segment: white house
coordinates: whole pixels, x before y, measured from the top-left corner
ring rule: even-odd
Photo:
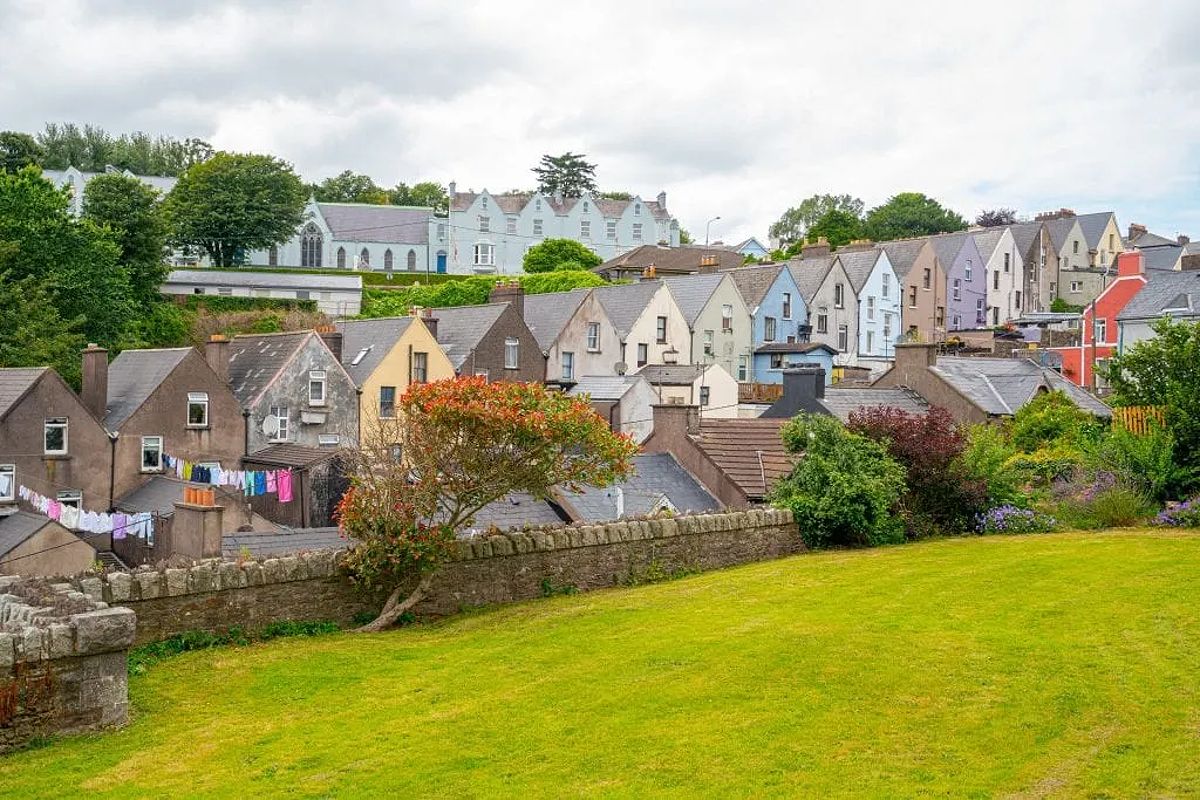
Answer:
[[[310,300],[316,301],[318,310],[332,316],[341,317],[357,316],[361,311],[362,277],[354,275],[340,276],[318,274],[308,275],[237,270],[195,269],[177,269],[170,272],[160,290],[166,295],[205,295]]]
[[[637,374],[645,378],[655,392],[658,404],[698,405],[701,418],[738,418],[739,392],[738,382],[719,364],[707,364],[670,364],[648,365],[639,370]]]
[[[109,165],[104,173],[84,172],[72,166],[64,170],[43,169],[42,176],[51,182],[58,188],[67,188],[70,195],[69,211],[76,217],[82,215],[84,190],[89,181],[100,174],[119,174],[135,178],[165,195],[173,188],[177,181],[176,177],[156,176],[143,176]]]
[[[636,443],[643,443],[653,431],[653,419],[652,406],[659,401],[656,392],[640,374],[619,376],[583,376],[567,391],[569,395],[587,396],[596,412],[607,421],[614,431],[630,435]]]
[[[659,281],[643,281],[639,283],[598,287],[592,290],[592,295],[597,299],[615,330],[619,341],[618,358],[613,370],[618,374],[637,371],[648,364],[688,364],[692,361],[691,333],[686,316],[666,284]]]
[[[640,245],[660,243],[679,246],[679,225],[666,209],[666,195],[664,191],[650,202],[635,196],[629,200],[610,200],[587,193],[578,198],[555,197],[538,192],[527,194],[478,192],[457,192],[455,182],[449,185],[449,214],[444,223],[447,229],[446,248],[449,272],[462,274],[521,273],[526,250],[547,238],[559,238],[577,240],[607,260]]]
[[[869,366],[873,363],[882,367],[894,359],[895,344],[903,333],[901,323],[901,283],[885,249],[872,247],[865,249],[843,249],[838,251],[837,257],[845,271],[857,300],[857,336],[856,363]]]
[[[1020,317],[1023,312],[1024,263],[1023,258],[1010,229],[996,227],[971,232],[985,265],[987,285],[988,324],[995,326]]]

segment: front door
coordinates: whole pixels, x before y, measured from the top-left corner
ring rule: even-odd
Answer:
[[[447,269],[447,253],[443,251],[438,251],[436,258],[436,269],[437,273],[446,273]]]

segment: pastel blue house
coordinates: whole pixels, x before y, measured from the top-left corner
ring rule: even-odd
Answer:
[[[837,256],[846,272],[858,301],[857,362],[868,366],[872,363],[890,362],[895,357],[895,345],[901,335],[901,282],[885,250],[877,247],[860,249],[843,249],[838,251]]]
[[[752,256],[758,259],[766,259],[769,255],[769,250],[762,242],[755,237],[750,237],[735,246],[735,250],[743,256]]]
[[[835,351],[830,345],[810,342],[811,329],[808,310],[803,294],[791,270],[784,264],[768,264],[728,270],[752,315],[752,362],[748,371],[739,363],[737,378],[741,381],[753,381],[763,383],[782,383],[784,367],[799,364],[819,364],[825,368],[827,382],[831,379]]]

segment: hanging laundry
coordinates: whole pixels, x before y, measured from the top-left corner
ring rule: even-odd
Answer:
[[[293,489],[292,481],[293,475],[290,468],[278,472],[276,477],[278,500],[281,503],[287,503],[291,502]]]

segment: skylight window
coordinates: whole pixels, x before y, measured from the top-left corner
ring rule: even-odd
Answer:
[[[356,366],[360,364],[373,347],[371,345],[360,350],[354,357],[351,363],[352,366]]]

